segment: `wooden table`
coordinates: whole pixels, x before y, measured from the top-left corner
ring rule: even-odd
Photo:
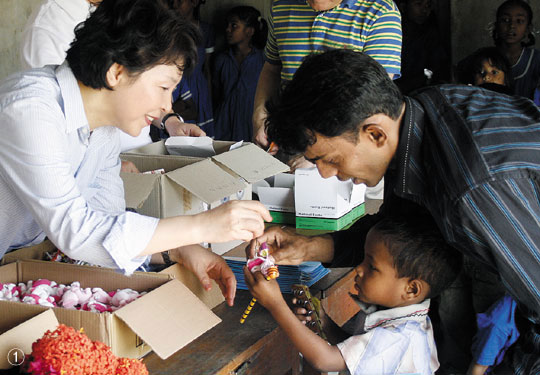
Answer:
[[[240,317],[252,298],[248,291],[238,290],[234,307],[229,307],[222,303],[213,310],[222,320],[222,322],[167,359],[162,361],[155,353],[148,354],[143,360],[151,374],[170,375],[188,374],[193,375],[231,375],[235,374],[258,375],[271,375],[300,374],[299,369],[300,360],[297,352],[292,344],[268,312],[257,303],[243,325],[239,323]],[[324,293],[340,285],[339,280],[350,274],[350,268],[337,268],[311,288],[316,293]],[[291,299],[290,295],[286,295],[287,300]],[[166,330],[166,326],[159,328]]]

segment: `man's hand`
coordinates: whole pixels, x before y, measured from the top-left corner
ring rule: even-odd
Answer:
[[[121,164],[121,172],[134,173],[140,173],[140,172],[136,166],[135,165],[135,164],[130,161],[123,161],[122,159]]]
[[[171,259],[183,265],[194,273],[199,279],[205,290],[210,290],[212,285],[209,279],[213,279],[219,286],[229,306],[233,305],[236,289],[236,280],[234,274],[223,258],[198,245],[190,245],[175,249],[170,251]]]
[[[170,136],[191,136],[196,137],[205,136],[206,134],[202,129],[195,124],[181,122],[178,118],[171,116],[166,120],[165,127]]]
[[[244,265],[244,279],[252,295],[256,298],[259,303],[270,311],[275,308],[286,303],[282,295],[278,284],[275,279],[270,280],[266,280],[265,276],[259,271],[253,273]]]
[[[267,151],[269,144],[265,129],[265,122],[267,117],[266,102],[272,98],[277,97],[279,93],[281,78],[281,65],[265,62],[261,71],[258,82],[254,100],[254,107],[252,119],[253,125],[254,142]]]
[[[254,258],[257,250],[257,246],[264,242],[266,242],[269,248],[270,253],[278,264],[291,265],[296,265],[300,264],[305,260],[306,254],[305,244],[308,240],[308,237],[296,234],[294,228],[273,226],[268,228],[262,236],[252,241],[246,249],[246,255],[248,259]]]
[[[254,139],[255,143],[265,150],[268,148],[269,144],[267,137],[267,136],[264,125],[264,118],[258,123],[254,123],[254,131],[255,129]]]
[[[300,168],[311,168],[316,167],[316,165],[307,160],[303,155],[297,155],[289,160],[287,163],[289,165],[291,173]]]
[[[249,260],[254,257],[258,246],[264,242],[269,246],[270,253],[274,258],[277,264],[288,265],[298,265],[305,261],[310,261],[331,262],[334,254],[333,243],[332,239],[329,235],[315,236],[304,236],[296,233],[294,228],[283,226],[284,227],[272,226],[265,231],[263,235],[251,241],[246,248],[246,256]]]

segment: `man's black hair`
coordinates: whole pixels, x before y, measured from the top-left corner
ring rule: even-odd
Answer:
[[[197,54],[197,44],[201,37],[196,27],[167,6],[165,2],[158,0],[103,0],[87,20],[77,26],[75,32],[75,38],[67,52],[67,61],[76,78],[85,85],[97,89],[105,88],[110,89],[106,80],[107,71],[114,62],[125,67],[131,76],[136,76],[160,64],[177,64],[182,57],[184,63],[178,66],[181,70],[188,71],[196,64]]]
[[[382,238],[389,251],[399,278],[419,279],[424,281],[431,287],[427,299],[437,296],[455,280],[461,268],[462,258],[461,253],[448,245],[430,217],[416,217],[412,216],[407,218],[396,216],[391,217],[386,216],[371,228]]]
[[[277,100],[266,103],[268,115],[265,125],[269,141],[274,141],[284,153],[293,154],[303,153],[307,148],[315,143],[316,138],[315,133],[330,137],[345,135],[352,136],[356,139],[361,122],[373,115],[381,113],[395,119],[399,118],[403,102],[402,94],[379,63],[363,53],[345,49],[337,49],[317,53],[307,56]]]

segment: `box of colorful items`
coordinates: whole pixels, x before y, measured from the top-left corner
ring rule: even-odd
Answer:
[[[211,290],[205,290],[196,275],[182,265],[176,263],[168,267],[160,270],[159,273],[167,274],[177,279],[185,285],[203,302],[211,309],[224,301],[224,298],[220,291],[219,285],[212,280],[212,286]],[[15,250],[4,255],[0,262],[0,265],[11,263],[18,261],[31,259],[38,260],[58,262],[81,265],[92,265],[81,261],[77,261],[70,258],[57,248],[52,242],[47,239],[42,243],[32,246]],[[155,272],[151,268],[144,271],[150,271]]]
[[[0,352],[7,352],[6,358],[0,357],[0,368],[5,369],[16,366],[20,368],[20,374],[36,375],[55,374],[106,375],[110,374],[121,375],[149,375],[145,365],[141,360],[115,356],[107,345],[98,341],[93,341],[85,334],[83,329],[77,331],[73,328],[59,323],[52,310],[48,310],[0,335]]]
[[[128,277],[119,273],[112,269],[32,260],[27,260],[8,264],[0,267],[0,335],[48,309],[52,309],[59,322],[78,330],[82,328],[91,340],[99,341],[110,347],[115,355],[120,357],[139,358],[153,350],[162,358],[166,358],[220,322],[219,318],[182,283],[166,274],[137,272]]]

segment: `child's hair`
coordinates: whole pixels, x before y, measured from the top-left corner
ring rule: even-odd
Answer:
[[[526,1],[522,0],[508,0],[503,3],[497,8],[496,17],[498,21],[502,14],[502,11],[506,8],[513,5],[518,6],[522,8],[526,11],[528,19],[527,26],[531,29],[528,35],[528,39],[522,42],[522,47],[527,47],[531,46],[535,44],[535,39],[534,35],[532,31],[532,26],[533,12],[531,7]],[[496,45],[500,45],[500,39],[497,33],[495,26],[492,31],[492,37]]]
[[[201,37],[196,27],[180,16],[163,2],[154,0],[103,0],[86,21],[78,25],[75,30],[75,38],[67,52],[66,58],[75,77],[85,85],[96,89],[109,88],[106,77],[107,72],[113,63],[117,63],[125,67],[133,78],[159,64],[176,64],[183,58],[183,64],[177,68],[188,72],[197,62],[197,44]]]
[[[380,237],[387,247],[391,256],[399,278],[406,278],[424,280],[430,287],[427,299],[438,295],[454,281],[461,269],[461,254],[447,244],[438,229],[432,222],[432,218],[387,216],[372,227]]]
[[[252,39],[252,45],[259,49],[263,49],[266,43],[268,30],[268,26],[266,20],[261,17],[261,13],[253,7],[249,6],[236,6],[229,10],[225,19],[229,20],[234,16],[238,17],[238,19],[246,24],[246,27],[250,27],[254,29],[254,33]]]
[[[193,16],[194,20],[199,20],[200,18],[200,7],[207,1],[205,0],[199,0],[198,4],[193,8]],[[182,0],[165,0],[168,6],[173,9],[177,9],[180,7],[181,3]],[[191,1],[193,0],[189,0],[187,1]]]
[[[482,47],[477,50],[459,62],[457,66],[457,78],[460,83],[467,84],[475,84],[475,75],[481,73],[484,61],[489,61],[490,64],[503,72],[505,76],[505,85],[509,88],[513,88],[513,80],[510,65],[505,55],[501,53],[497,47]]]

